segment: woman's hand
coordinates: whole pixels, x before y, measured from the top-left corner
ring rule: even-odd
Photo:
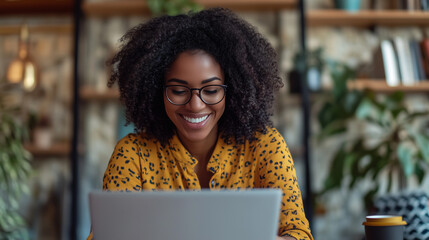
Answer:
[[[297,240],[295,238],[287,236],[283,236],[283,237],[278,236],[277,235],[276,240]]]

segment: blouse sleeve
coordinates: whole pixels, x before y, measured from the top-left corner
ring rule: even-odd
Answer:
[[[139,159],[138,146],[138,140],[133,134],[129,134],[118,142],[111,157],[106,170],[104,174],[103,181],[103,190],[108,191],[139,191],[141,188],[141,168]],[[91,229],[91,232],[87,239],[88,240],[93,240],[93,233]]]
[[[255,186],[261,188],[274,188],[281,189],[283,192],[280,217],[279,236],[290,236],[300,240],[313,240],[307,219],[306,219],[303,207],[301,193],[298,184],[295,170],[292,158],[288,148],[282,136],[275,130],[267,132],[269,133],[263,136],[258,142],[256,147],[258,156],[257,174],[256,178]]]
[[[103,181],[103,190],[112,191],[140,191],[142,187],[141,176],[141,167],[139,153],[138,151],[139,147],[138,140],[134,134],[129,134],[118,142],[108,164],[107,168],[104,174]]]

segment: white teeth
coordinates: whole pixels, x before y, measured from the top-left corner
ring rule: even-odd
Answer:
[[[186,121],[193,123],[199,123],[205,120],[206,118],[207,120],[208,115],[205,116],[200,118],[192,118],[184,116],[183,116]]]

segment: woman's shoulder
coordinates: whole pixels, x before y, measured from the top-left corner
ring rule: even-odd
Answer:
[[[288,148],[287,147],[285,141],[283,137],[276,128],[272,127],[267,127],[265,131],[263,132],[259,132],[255,134],[255,140],[249,144],[249,146],[252,150],[251,152],[258,154],[268,152],[266,153],[276,152],[279,150]]]
[[[265,132],[258,132],[255,134],[255,138],[257,143],[266,143],[264,144],[272,143],[270,144],[277,143],[284,143],[284,139],[283,137],[277,129],[273,127],[266,127]]]

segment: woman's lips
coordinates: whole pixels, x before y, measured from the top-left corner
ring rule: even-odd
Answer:
[[[183,115],[183,118],[187,121],[191,123],[199,123],[207,119],[208,115],[207,115],[200,117],[196,118],[190,117]]]
[[[196,116],[186,115],[182,115],[182,114],[180,115],[183,120],[183,124],[184,123],[186,127],[193,129],[198,129],[203,127],[207,122],[210,117],[210,114]]]

